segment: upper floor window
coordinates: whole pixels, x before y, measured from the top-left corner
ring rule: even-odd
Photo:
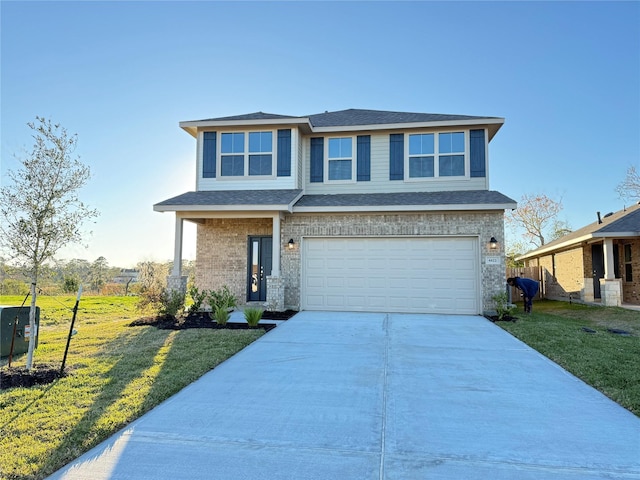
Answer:
[[[631,257],[632,249],[632,244],[624,244],[624,256],[625,278],[625,282],[633,282],[632,263],[632,255]]]
[[[220,158],[220,168],[221,176],[225,177],[238,176],[245,176],[245,171],[250,176],[265,176],[273,174],[273,133],[269,131],[265,132],[243,132],[221,133]]]
[[[328,180],[332,181],[339,180],[353,180],[353,168],[354,164],[353,157],[353,137],[342,137],[340,138],[328,138],[328,152],[327,156],[328,168]]]
[[[408,136],[408,178],[427,178],[451,176],[465,176],[465,161],[466,153],[464,132],[448,132],[442,133],[412,134]]]

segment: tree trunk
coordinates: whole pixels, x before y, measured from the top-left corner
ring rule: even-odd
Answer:
[[[26,369],[30,371],[33,365],[33,356],[35,347],[36,327],[36,285],[35,281],[31,283],[31,303],[29,317],[30,334],[29,341],[27,358],[26,365]]]

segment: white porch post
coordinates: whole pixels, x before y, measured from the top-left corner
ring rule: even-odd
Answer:
[[[615,278],[614,269],[614,264],[613,243],[612,239],[606,238],[603,243],[604,263],[604,267],[605,271],[604,276],[605,280],[612,280]]]
[[[613,242],[611,238],[605,238],[603,244],[604,264],[605,270],[603,279],[600,279],[602,304],[606,306],[621,306],[621,293],[622,291],[620,279],[615,279],[614,263]]]
[[[170,291],[177,291],[182,294],[186,294],[187,281],[187,277],[183,277],[181,268],[182,264],[183,227],[183,218],[178,217],[176,213],[175,232],[174,255],[173,268],[171,273],[167,280],[167,289]]]
[[[271,275],[267,277],[267,297],[266,306],[269,310],[282,311],[285,309],[284,304],[285,299],[284,290],[284,279],[280,276],[281,268],[281,227],[282,213],[277,213],[273,216],[272,235],[272,268]]]
[[[272,237],[272,269],[271,276],[276,277],[280,276],[281,248],[281,219],[279,213],[273,216]]]
[[[184,220],[176,215],[175,230],[174,256],[174,260],[172,274],[173,277],[180,277],[181,275],[182,254],[183,232],[183,224]]]

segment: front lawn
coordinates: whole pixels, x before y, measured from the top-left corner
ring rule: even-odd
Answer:
[[[76,324],[78,334],[73,337],[67,361],[68,375],[48,385],[0,390],[0,477],[4,480],[42,479],[85,452],[263,335],[264,330],[215,330],[211,329],[159,330],[153,327],[128,327],[129,323],[140,316],[135,309],[136,297],[86,297],[81,301]],[[41,324],[38,347],[34,357],[36,364],[46,363],[60,365],[76,298],[39,296],[38,304],[41,308]],[[0,297],[1,305],[21,305],[23,297]],[[21,356],[13,361],[13,366],[24,366],[25,358]]]
[[[635,414],[640,416],[640,312],[619,308],[589,306],[556,301],[536,301],[533,306],[533,312],[530,316],[523,313],[522,302],[518,303],[518,309],[513,315],[519,318],[515,323],[507,322],[495,322],[501,327]],[[628,332],[629,336],[611,331]]]

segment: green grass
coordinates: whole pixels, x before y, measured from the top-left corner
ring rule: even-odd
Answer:
[[[263,330],[219,330],[199,329],[176,331],[157,330],[153,327],[127,327],[132,320],[141,316],[135,309],[136,297],[86,297],[81,300],[76,323],[77,335],[73,337],[67,361],[68,375],[48,385],[0,390],[0,478],[4,480],[40,479],[46,477],[140,416],[261,336]],[[37,300],[41,310],[41,325],[38,348],[34,356],[35,362],[60,365],[76,297],[41,297]],[[24,298],[3,296],[0,301],[4,305],[20,305]],[[13,366],[24,366],[23,356],[13,361]]]
[[[590,306],[551,301],[534,302],[532,315],[524,315],[521,302],[513,315],[520,319],[514,323],[506,322],[497,322],[497,324],[524,342],[635,414],[640,416],[640,312],[619,308]],[[618,329],[630,332],[633,336],[623,336],[610,333],[607,329]],[[583,326],[596,331],[596,333],[583,332]]]

